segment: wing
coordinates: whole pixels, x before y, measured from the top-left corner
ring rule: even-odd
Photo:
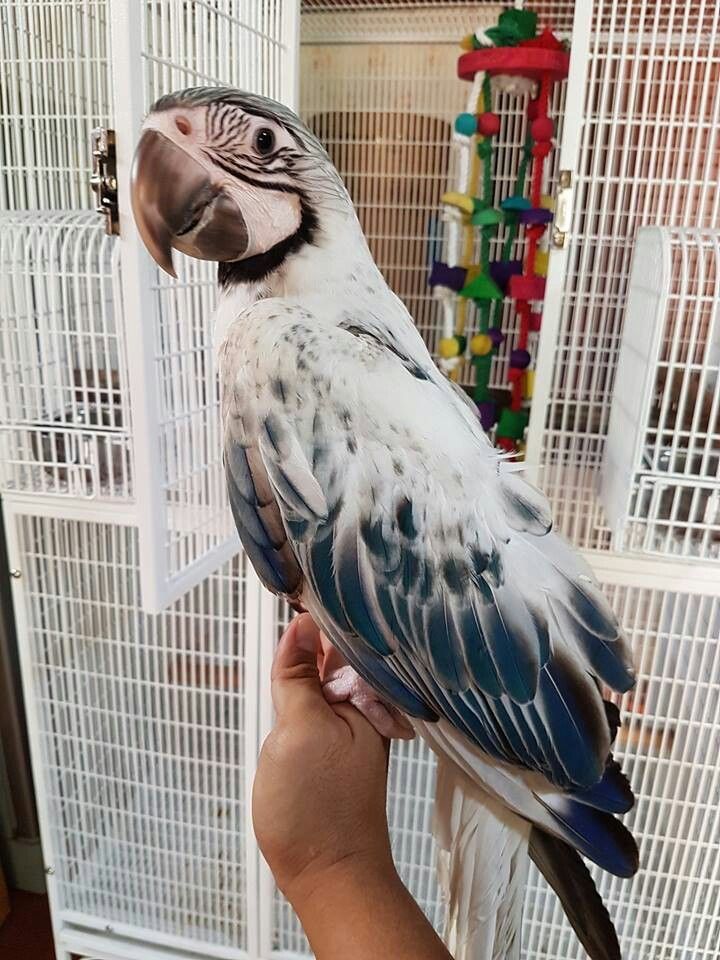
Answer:
[[[421,358],[421,377],[408,360],[357,329],[318,328],[295,322],[274,330],[272,344],[263,344],[268,369],[255,371],[249,400],[234,389],[235,417],[226,418],[226,456],[233,507],[248,554],[267,583],[283,593],[303,582],[303,600],[356,669],[402,710],[425,719],[444,717],[490,756],[539,771],[560,787],[588,789],[602,778],[610,748],[610,733],[597,681],[623,691],[634,683],[628,653],[612,613],[586,566],[552,531],[547,501],[496,454],[463,404]],[[255,424],[236,428],[251,407]]]

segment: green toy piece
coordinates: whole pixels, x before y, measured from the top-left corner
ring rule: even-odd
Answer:
[[[525,409],[513,410],[508,406],[502,409],[496,430],[496,436],[516,440],[522,439],[529,420],[529,412]]]
[[[485,30],[486,36],[490,38],[497,47],[508,46],[515,46],[523,41],[534,39],[537,31],[537,14],[531,11],[516,9],[502,11],[499,17],[497,26]]]
[[[503,293],[491,278],[483,273],[479,273],[467,284],[460,291],[460,296],[478,301],[503,300]]]

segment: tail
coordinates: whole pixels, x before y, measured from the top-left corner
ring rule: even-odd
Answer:
[[[434,821],[434,832],[438,845],[438,871],[440,884],[447,907],[445,941],[455,960],[519,960],[522,913],[528,864],[528,837],[530,825],[483,792],[450,761],[439,759]]]
[[[591,960],[621,960],[621,953],[616,932],[607,910],[584,862],[576,851],[563,841],[533,826],[530,833],[529,846],[530,857],[558,896],[568,919],[581,943]]]

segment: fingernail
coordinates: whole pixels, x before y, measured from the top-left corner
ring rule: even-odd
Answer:
[[[296,631],[295,642],[296,646],[305,651],[315,654],[319,647],[319,632],[317,627],[309,614],[303,614],[295,619],[296,625]]]

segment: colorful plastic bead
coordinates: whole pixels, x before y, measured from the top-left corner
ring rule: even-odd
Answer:
[[[504,216],[502,212],[493,208],[477,209],[471,217],[471,224],[475,226],[494,226],[504,222]]]
[[[493,427],[497,420],[497,409],[495,401],[491,400],[478,402],[477,406],[482,426],[485,431],[489,431]]]
[[[535,263],[535,273],[540,276],[545,277],[547,276],[548,266],[548,252],[544,250],[539,250],[536,252]]]
[[[509,294],[512,299],[528,301],[538,301],[544,299],[545,289],[545,279],[534,275],[524,275],[522,276],[512,277],[509,284]]]
[[[528,198],[518,195],[511,195],[500,202],[500,208],[506,211],[519,211],[529,209],[532,205]]]
[[[456,117],[455,124],[455,131],[460,134],[466,136],[471,136],[476,133],[477,125],[477,121],[475,115],[468,113],[461,113]]]
[[[503,294],[497,285],[489,277],[481,273],[479,273],[463,287],[460,292],[460,296],[477,300],[503,300]]]
[[[554,123],[548,116],[539,116],[530,124],[530,131],[532,136],[535,141],[550,141],[554,133]]]
[[[496,114],[491,112],[484,112],[477,119],[477,131],[484,136],[489,137],[495,136],[499,133],[501,125],[500,117]]]
[[[460,266],[451,267],[446,263],[439,261],[434,261],[428,282],[430,287],[439,286],[443,286],[458,291],[464,286],[466,278],[466,269]]]
[[[470,345],[470,351],[475,356],[486,356],[492,352],[494,345],[492,339],[486,334],[477,334],[471,338]]]
[[[528,421],[528,412],[524,410],[513,410],[506,406],[501,412],[497,429],[497,436],[517,440],[522,438]]]
[[[494,281],[503,292],[506,292],[510,277],[517,275],[522,273],[522,262],[518,260],[499,260],[490,263],[489,268],[490,275]]]
[[[521,379],[523,375],[523,370],[510,366],[508,372],[508,382],[513,383]]]
[[[553,212],[543,207],[530,208],[520,211],[519,216],[520,222],[524,224],[546,224],[553,220]]]
[[[529,352],[526,349],[513,349],[510,356],[510,363],[511,367],[523,370],[529,366],[531,359]]]
[[[535,143],[531,150],[533,157],[540,159],[547,157],[551,151],[552,145],[549,141],[540,141]]]
[[[487,334],[492,341],[494,348],[498,346],[504,341],[505,337],[499,328],[491,328],[487,330]]]
[[[542,314],[538,312],[531,312],[529,316],[529,330],[532,332],[537,332],[541,329]]]
[[[460,345],[458,340],[455,336],[450,338],[442,338],[439,343],[438,350],[441,357],[445,359],[449,359],[458,356],[460,353]]]
[[[465,194],[455,191],[448,191],[442,195],[441,202],[459,209],[468,214],[472,214],[474,207],[474,203],[473,198]]]
[[[531,399],[533,395],[535,375],[535,371],[528,368],[525,372],[523,383],[523,395],[525,399]]]
[[[539,105],[537,100],[530,100],[528,103],[526,112],[528,118],[531,122],[537,119],[539,114]]]

